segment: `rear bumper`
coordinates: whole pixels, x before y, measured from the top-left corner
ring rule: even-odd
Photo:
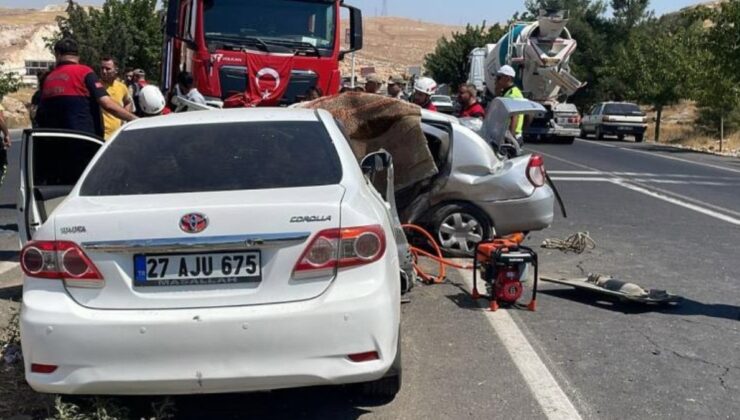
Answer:
[[[618,123],[604,123],[599,126],[603,134],[611,134],[613,135],[626,134],[632,135],[639,134],[637,135],[644,134],[647,128],[647,125],[640,124]]]
[[[370,381],[382,377],[389,369],[396,355],[400,312],[398,271],[391,280],[366,279],[365,274],[379,275],[378,263],[352,271],[352,276],[339,277],[324,295],[310,301],[258,306],[171,310],[95,310],[82,307],[75,303],[55,281],[26,279],[21,320],[21,333],[27,381],[38,392],[72,394],[181,394],[249,391]],[[355,364],[346,355],[377,350],[380,359]],[[31,373],[30,363],[59,365],[58,369],[50,374]]]
[[[537,139],[553,137],[578,137],[580,134],[580,128],[552,127],[530,127],[525,130],[523,134],[529,137],[533,137]]]
[[[536,189],[532,195],[523,199],[489,202],[480,202],[476,203],[492,217],[496,230],[496,235],[504,235],[517,232],[541,230],[551,226],[554,216],[554,195],[552,189],[547,185]]]

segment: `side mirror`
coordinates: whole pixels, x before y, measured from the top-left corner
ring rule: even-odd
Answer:
[[[165,33],[166,37],[176,37],[177,35],[178,23],[179,1],[175,0],[169,0],[167,6]]]
[[[341,60],[345,54],[363,49],[363,30],[362,13],[360,9],[347,5],[341,6],[349,10],[350,16],[349,15],[350,32],[350,49],[341,51],[339,56]]]
[[[360,164],[363,174],[370,175],[380,171],[389,169],[392,165],[392,157],[386,150],[379,150],[381,151],[374,152],[367,155],[362,159]]]

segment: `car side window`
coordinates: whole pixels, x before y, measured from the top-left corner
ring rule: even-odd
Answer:
[[[596,115],[600,115],[601,113],[602,105],[600,104],[596,106],[593,114]]]

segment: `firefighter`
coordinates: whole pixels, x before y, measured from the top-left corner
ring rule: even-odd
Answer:
[[[149,84],[141,88],[139,95],[139,99],[140,109],[142,113],[146,117],[171,114],[171,110],[166,106],[166,102],[164,96],[158,87],[150,84]]]
[[[431,95],[436,94],[437,85],[435,81],[428,77],[422,77],[417,79],[414,85],[414,93],[412,99],[413,103],[425,109],[432,111],[438,111],[431,100]]]
[[[110,98],[103,85],[93,70],[89,67],[79,63],[78,44],[70,38],[65,38],[54,44],[54,51],[56,59],[56,68],[48,74],[44,82],[37,114],[37,120],[40,128],[54,128],[80,131],[103,137],[104,129],[101,108],[119,119],[127,122],[137,118]]]

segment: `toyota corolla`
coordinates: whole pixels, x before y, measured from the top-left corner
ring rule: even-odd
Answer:
[[[391,396],[400,389],[400,292],[398,252],[387,204],[367,181],[349,145],[331,116],[323,110],[240,109],[179,114],[128,123],[108,144],[86,134],[49,130],[28,130],[24,135],[18,208],[22,241],[21,264],[24,274],[21,334],[27,381],[36,391],[69,394],[178,394],[245,391],[363,382],[368,392]]]

